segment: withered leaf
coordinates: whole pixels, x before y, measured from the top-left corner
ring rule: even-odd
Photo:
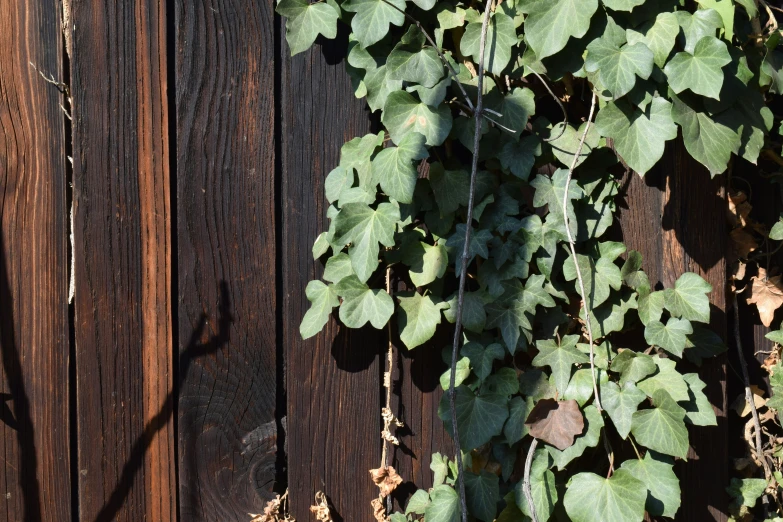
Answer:
[[[526,422],[531,436],[549,443],[562,451],[573,445],[575,437],[584,431],[584,418],[576,400],[560,401],[553,399],[543,399],[538,401],[528,416]]]
[[[775,311],[783,304],[783,286],[780,275],[769,277],[764,269],[759,267],[758,271],[758,275],[752,278],[751,296],[746,300],[750,304],[756,304],[762,323],[766,326],[770,326],[773,320]]]
[[[386,497],[392,493],[403,480],[392,466],[385,468],[370,469],[373,482],[379,487],[381,496]]]
[[[739,258],[745,259],[748,257],[749,253],[757,249],[758,244],[752,234],[741,228],[733,229],[730,234],[734,251]]]
[[[753,207],[750,204],[747,200],[747,196],[741,191],[729,194],[729,223],[734,227],[739,226],[743,227],[748,225],[748,216]]]

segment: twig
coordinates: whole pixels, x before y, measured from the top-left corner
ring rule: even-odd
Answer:
[[[765,457],[763,451],[761,436],[762,431],[757,409],[751,388],[749,375],[746,360],[744,356],[740,335],[740,329],[739,310],[737,296],[737,292],[732,292],[733,296],[734,318],[734,332],[735,342],[742,372],[746,400],[751,411],[755,430],[755,452],[763,467],[766,479],[769,480],[771,474]],[[769,503],[765,494],[762,500],[765,505]]]
[[[568,119],[566,110],[561,100],[555,94],[544,79],[535,71],[531,69],[533,73],[545,87],[554,100],[557,102],[563,114],[563,120],[560,134],[557,135],[559,136],[543,139],[543,141],[548,142],[554,141],[560,138],[564,134]]]
[[[762,4],[767,12],[769,19],[768,24],[772,33],[778,29],[778,24],[775,16],[771,9],[769,4],[764,0],[759,0],[760,4]]]
[[[523,492],[527,501],[532,522],[538,522],[532,495],[530,479],[530,474],[533,457],[538,443],[538,439],[534,438],[528,451],[525,462],[523,484]]]
[[[474,143],[467,212],[467,219],[465,237],[462,254],[460,275],[452,352],[449,391],[449,397],[453,435],[456,448],[457,470],[462,522],[467,522],[467,511],[463,465],[457,420],[455,378],[458,353],[460,344],[462,313],[463,309],[470,238],[472,226],[475,189],[478,166],[479,151],[483,110],[483,85],[485,48],[488,25],[492,0],[486,0],[479,49],[480,54],[477,81],[477,101],[474,114],[475,124]]]
[[[593,91],[590,111],[586,124],[569,170],[566,182],[562,206],[566,231],[577,277],[581,293],[583,306],[585,313],[586,325],[590,350],[590,363],[596,407],[600,411],[602,411],[599,395],[594,359],[594,341],[592,332],[590,310],[588,303],[588,297],[586,293],[582,274],[581,273],[575,248],[575,243],[570,230],[568,213],[567,209],[569,188],[570,183],[590,127],[591,122],[595,109],[597,96]]]

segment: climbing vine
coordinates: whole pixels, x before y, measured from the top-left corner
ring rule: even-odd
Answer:
[[[314,240],[313,257],[326,261],[322,280],[311,281],[304,290],[311,304],[299,328],[304,339],[319,333],[335,310],[344,327],[393,328],[406,350],[441,349],[433,340],[438,330],[456,329],[455,342],[443,351],[451,367],[440,379],[445,392],[438,413],[460,448],[455,460],[433,454],[434,488],[415,492],[402,513],[388,513],[383,501],[402,479],[385,461],[372,474],[382,493],[372,508],[378,520],[431,522],[545,520],[639,522],[645,517],[674,517],[680,506],[680,485],[672,465],[688,456],[688,426],[716,425],[716,418],[695,368],[708,358],[727,350],[719,336],[709,330],[711,285],[696,273],[682,273],[672,288],[656,289],[643,270],[642,255],[609,238],[621,177],[648,173],[662,157],[666,144],[680,135],[688,153],[714,176],[726,171],[736,156],[754,164],[776,131],[768,100],[783,91],[783,50],[773,10],[762,0],[417,0],[280,0],[276,9],[286,20],[286,38],[292,55],[307,50],[319,36],[335,39],[339,23],[350,27],[346,66],[356,96],[380,113],[381,132],[352,139],[342,147],[339,163],[324,180],[330,226]],[[394,414],[385,410],[384,440],[393,443]],[[761,489],[773,488],[778,475],[768,474]]]

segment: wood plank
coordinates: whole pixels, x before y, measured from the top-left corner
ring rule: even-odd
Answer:
[[[177,194],[180,390],[178,419],[180,514],[182,520],[247,520],[247,513],[261,513],[275,482],[278,423],[275,416],[277,381],[275,159],[274,0],[236,2],[225,0],[176,1]]]
[[[74,187],[74,232],[76,259],[75,320],[78,431],[79,511],[80,520],[169,521],[176,519],[173,370],[171,314],[171,237],[165,3],[147,0],[114,3],[97,0],[72,0],[72,59]]]
[[[70,491],[68,362],[69,358],[68,293],[65,118],[59,107],[63,97],[55,86],[45,82],[30,64],[58,79],[63,77],[59,3],[54,0],[28,1],[0,0],[0,123],[0,343],[2,362],[0,370],[0,518],[3,522],[67,520],[71,517]]]
[[[326,42],[290,59],[287,45],[283,39],[281,46],[284,55],[282,75],[282,187],[283,217],[282,229],[283,311],[283,342],[286,368],[288,477],[293,516],[299,520],[310,520],[309,508],[317,491],[322,490],[330,497],[340,521],[372,520],[371,500],[379,494],[367,471],[379,467],[381,454],[381,367],[378,362],[387,345],[386,334],[368,327],[357,332],[340,326],[332,319],[321,334],[303,342],[298,329],[302,317],[309,307],[304,291],[307,282],[321,276],[322,262],[312,260],[311,248],[316,236],[328,227],[326,216],[327,202],[324,196],[324,177],[338,164],[340,147],[347,141],[373,130],[365,100],[355,100],[341,59],[346,54],[339,42]]]
[[[659,283],[671,288],[679,276],[686,271],[696,272],[713,285],[713,291],[710,295],[712,317],[711,328],[727,339],[726,302],[726,268],[725,259],[727,235],[725,216],[726,208],[723,175],[711,181],[706,170],[688,155],[679,141],[669,145],[660,164],[642,179],[630,172],[626,196],[627,210],[623,212],[620,222],[624,240],[629,249],[636,249],[644,255],[644,266],[654,287]],[[699,495],[683,495],[683,503],[676,520],[714,520],[720,522],[727,520],[727,497],[724,490],[728,482],[729,461],[726,392],[726,355],[705,362],[698,371],[701,378],[707,385],[705,391],[717,415],[718,426],[689,428],[691,447],[688,462],[677,466],[682,485],[690,491],[699,491]]]

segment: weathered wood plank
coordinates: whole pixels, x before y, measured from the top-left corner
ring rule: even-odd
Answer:
[[[61,41],[59,3],[54,0],[28,1],[0,0],[0,123],[0,321],[0,350],[2,354],[0,379],[0,521],[29,521],[67,520],[71,517],[70,495],[68,393],[69,328],[68,324],[67,239],[65,118],[59,107],[63,98],[55,86],[45,82],[31,64],[56,78],[62,78],[63,59]]]
[[[644,266],[654,287],[659,283],[671,288],[679,276],[686,271],[696,272],[713,285],[711,328],[727,339],[726,302],[726,271],[725,256],[727,247],[726,208],[724,189],[725,176],[711,180],[705,169],[692,159],[679,141],[669,145],[661,163],[643,179],[630,172],[625,202],[629,210],[624,211],[620,221],[624,240],[629,249],[636,249],[644,255]],[[719,522],[727,520],[727,496],[724,489],[728,483],[729,460],[726,394],[726,362],[725,355],[705,362],[698,371],[701,378],[707,385],[705,392],[713,405],[718,419],[718,426],[689,429],[691,448],[688,463],[677,467],[684,491],[698,491],[699,495],[685,494],[676,520],[714,520]]]
[[[171,316],[171,233],[166,50],[166,22],[165,3],[147,0],[114,3],[96,0],[72,0],[72,69],[73,113],[75,281],[75,324],[77,387],[79,495],[80,520],[176,521],[175,453],[173,431],[173,358]]]
[[[282,197],[283,207],[282,260],[284,299],[283,306],[283,341],[286,365],[288,478],[294,517],[304,520],[311,519],[308,509],[317,491],[322,490],[329,496],[339,517],[344,521],[372,520],[371,500],[379,494],[367,470],[379,467],[381,454],[381,374],[380,357],[387,345],[386,334],[369,328],[357,332],[340,326],[333,319],[318,336],[302,341],[298,328],[302,317],[309,307],[304,291],[307,281],[321,276],[322,262],[312,260],[311,247],[317,235],[328,227],[323,181],[328,172],[338,164],[340,147],[347,141],[372,131],[369,112],[363,100],[355,100],[341,59],[345,51],[339,42],[325,42],[302,54],[283,60],[282,81]],[[284,39],[281,46],[284,56],[290,54]]]
[[[179,308],[178,316],[180,376],[179,417],[179,471],[180,515],[182,520],[247,520],[247,512],[261,513],[274,485],[277,446],[276,397],[276,290],[275,203],[274,0],[235,2],[224,0],[176,1],[177,209]]]

